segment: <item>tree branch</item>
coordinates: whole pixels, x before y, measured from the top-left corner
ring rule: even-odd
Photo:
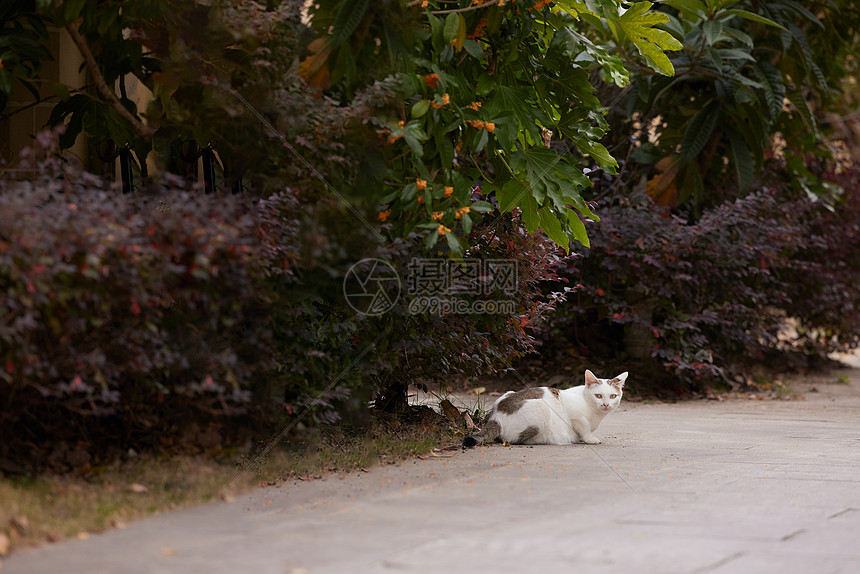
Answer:
[[[124,119],[130,124],[134,134],[146,141],[151,141],[154,130],[144,124],[129,111],[119,100],[107,84],[99,68],[94,56],[85,39],[70,21],[65,27],[83,57],[91,73],[97,89],[108,104]]]

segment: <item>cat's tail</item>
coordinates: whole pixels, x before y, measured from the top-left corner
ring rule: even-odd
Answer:
[[[492,441],[498,438],[501,433],[501,427],[498,421],[494,420],[489,420],[484,426],[482,430],[472,435],[465,437],[463,441],[463,448],[473,447],[480,443],[487,441]]]

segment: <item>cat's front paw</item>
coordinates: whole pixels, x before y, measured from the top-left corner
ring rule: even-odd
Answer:
[[[584,443],[593,445],[594,444],[600,444],[601,441],[596,437],[593,436],[585,438],[584,436],[582,439]]]

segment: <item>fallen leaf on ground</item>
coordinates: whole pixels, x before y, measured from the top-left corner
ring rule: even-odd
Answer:
[[[173,556],[176,554],[175,549],[167,547],[169,548],[164,548],[162,551],[163,555],[168,556]]]
[[[447,458],[456,456],[457,452],[453,452],[450,454],[442,454],[443,452],[448,451],[459,451],[462,445],[455,443],[453,443],[440,448],[435,448],[431,451],[430,455],[434,457],[441,458]]]
[[[226,501],[224,502],[232,503],[236,502],[236,498],[231,495],[227,493],[223,493],[221,496],[221,500]]]
[[[29,520],[26,516],[19,516],[13,517],[10,521],[10,525],[14,531],[21,535],[26,535],[30,531],[30,527]]]
[[[445,454],[438,453],[435,448],[431,453],[432,457],[443,458],[448,458],[455,457],[457,453]]]
[[[10,541],[8,537],[5,533],[0,533],[0,556],[6,556],[9,551]]]
[[[477,387],[467,391],[467,394],[478,395],[482,394],[486,392],[486,387]]]
[[[77,533],[77,538],[80,540],[85,540],[89,538],[89,533],[87,532],[82,532],[84,531]]]
[[[447,399],[445,399],[440,402],[440,406],[445,415],[450,421],[454,422],[458,422],[461,416],[460,411]]]
[[[463,416],[466,428],[469,430],[473,430],[478,428],[474,423],[471,417],[468,413],[463,413]]]
[[[149,492],[149,488],[144,485],[139,483],[131,483],[128,488],[133,492],[138,493],[145,493]]]

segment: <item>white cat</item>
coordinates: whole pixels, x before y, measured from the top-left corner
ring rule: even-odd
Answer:
[[[484,441],[498,440],[514,444],[568,444],[580,441],[590,444],[599,444],[599,440],[593,433],[606,415],[617,407],[621,399],[623,387],[628,375],[627,371],[611,379],[599,379],[589,370],[585,370],[585,385],[563,390],[547,387],[532,387],[515,392],[510,390],[497,399],[493,406],[489,420],[480,432],[464,438],[463,447],[470,447]]]

